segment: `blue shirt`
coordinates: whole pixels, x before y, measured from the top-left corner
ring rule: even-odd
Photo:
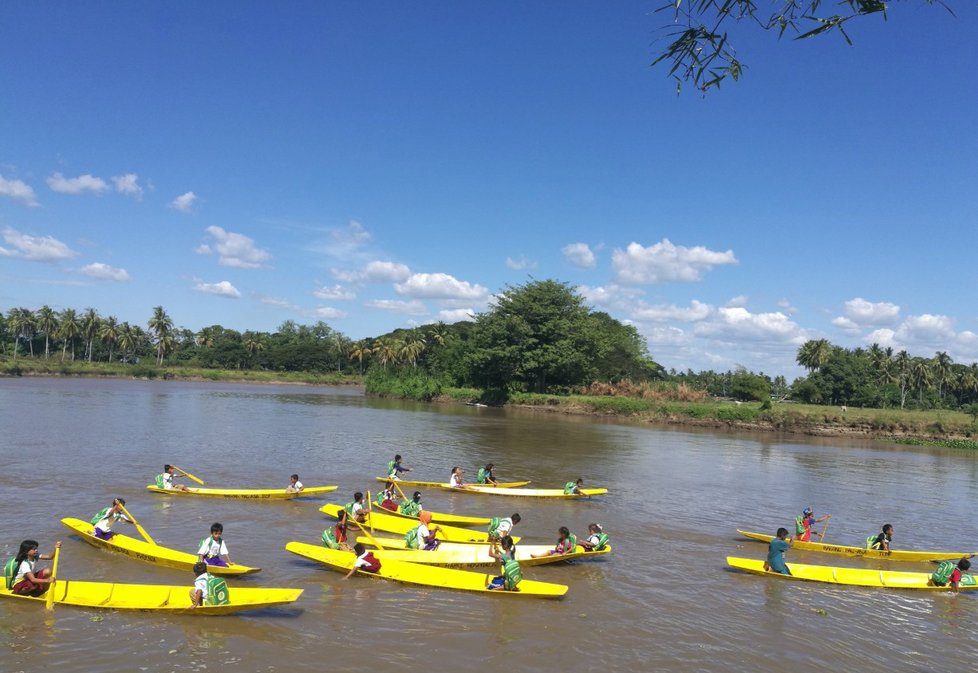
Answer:
[[[779,538],[775,538],[770,542],[767,559],[767,563],[771,570],[783,574],[790,574],[784,559],[784,553],[788,550],[790,546],[788,542]]]

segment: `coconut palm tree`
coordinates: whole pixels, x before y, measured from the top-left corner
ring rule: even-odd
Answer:
[[[73,361],[75,358],[75,340],[81,332],[81,327],[75,309],[64,309],[60,315],[59,326],[56,336],[63,341],[62,363],[65,360],[67,348],[70,342]]]
[[[392,363],[396,363],[400,347],[399,342],[395,340],[377,339],[374,343],[372,351],[377,357],[383,368],[386,370],[388,364]]]
[[[87,358],[88,362],[92,361],[93,342],[98,335],[101,324],[101,320],[97,312],[94,308],[90,307],[86,309],[81,318],[81,332],[87,340]]]
[[[933,387],[934,379],[934,375],[929,361],[922,358],[915,358],[911,364],[910,373],[910,379],[914,386],[918,391],[918,400],[921,405],[924,390],[929,390]]]
[[[152,331],[154,340],[156,341],[158,358],[157,364],[162,365],[165,352],[167,352],[172,349],[173,341],[171,334],[174,326],[172,319],[168,316],[162,306],[158,306],[153,309],[153,316],[148,322],[148,327]]]
[[[943,401],[946,387],[953,383],[954,377],[953,366],[953,362],[946,352],[937,352],[932,361],[932,370],[934,378],[938,385],[939,395]]]
[[[136,343],[136,334],[132,326],[127,322],[123,322],[119,329],[119,336],[118,340],[119,346],[122,350],[124,359],[129,360],[129,354],[134,350]]]
[[[832,352],[832,345],[825,339],[819,339],[806,341],[799,349],[796,358],[797,363],[809,370],[809,374],[814,373],[826,363]]]
[[[350,357],[358,360],[359,364],[359,373],[363,375],[363,363],[364,357],[370,356],[371,350],[363,339],[352,344],[349,353]]]
[[[899,379],[901,395],[901,409],[905,408],[905,404],[908,388],[908,384],[910,380],[910,373],[912,361],[906,350],[901,350],[894,359],[894,366]]]
[[[401,343],[398,355],[404,361],[410,363],[414,369],[416,367],[417,359],[425,349],[426,345],[425,338],[419,337]]]
[[[334,346],[337,354],[337,373],[341,372],[342,366],[342,360],[344,356],[348,355],[351,348],[351,344],[350,340],[340,333],[336,331],[333,335]]]
[[[253,332],[245,332],[243,346],[253,360],[256,353],[265,350],[265,344],[261,335]]]
[[[49,346],[50,336],[57,330],[58,322],[56,314],[50,306],[44,304],[36,313],[36,318],[38,329],[45,333],[45,359],[49,359]]]
[[[108,345],[109,349],[108,362],[112,362],[114,347],[118,342],[120,337],[120,329],[116,316],[110,316],[102,321],[98,336],[104,342]]]

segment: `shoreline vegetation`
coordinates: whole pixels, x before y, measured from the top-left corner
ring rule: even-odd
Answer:
[[[911,445],[934,446],[962,449],[978,449],[978,421],[969,413],[947,410],[914,410],[835,407],[787,402],[742,402],[712,398],[678,383],[660,382],[620,389],[609,385],[593,386],[583,394],[510,393],[505,401],[492,399],[492,395],[476,388],[443,387],[426,376],[365,376],[342,373],[285,372],[111,363],[61,362],[25,358],[0,361],[0,377],[74,377],[274,384],[364,386],[368,395],[386,398],[409,399],[441,404],[483,404],[562,414],[625,418],[644,423],[721,429],[730,431],[778,433],[796,435],[862,437]]]

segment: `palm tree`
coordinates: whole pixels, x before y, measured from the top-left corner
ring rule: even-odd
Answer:
[[[932,370],[939,389],[939,396],[943,401],[944,397],[945,387],[949,384],[953,382],[954,375],[953,370],[953,362],[946,352],[937,352],[932,361]]]
[[[10,332],[14,339],[13,344],[14,359],[16,360],[21,328],[21,309],[17,308],[10,308],[7,317],[7,322]]]
[[[88,307],[81,318],[81,331],[87,341],[87,357],[88,363],[92,361],[93,342],[98,334],[101,324],[101,320],[95,309]]]
[[[98,335],[100,339],[108,345],[109,349],[108,362],[112,362],[113,350],[120,337],[120,329],[117,320],[115,316],[110,316],[103,320]]]
[[[133,328],[128,322],[124,322],[119,329],[119,334],[118,343],[124,354],[124,359],[128,360],[128,354],[135,348],[136,342],[136,334]]]
[[[424,350],[426,346],[426,342],[424,338],[420,336],[416,338],[402,343],[399,351],[399,355],[405,362],[409,362],[413,368],[416,368],[417,359]]]
[[[901,409],[905,408],[905,403],[908,389],[908,385],[910,378],[910,373],[912,362],[910,357],[906,350],[901,350],[896,356],[894,360],[894,364],[899,379],[901,395]]]
[[[915,358],[910,369],[910,377],[912,382],[918,391],[919,398],[919,402],[922,406],[922,398],[924,390],[928,390],[933,387],[934,377],[929,361],[922,358]]]
[[[153,308],[153,316],[148,322],[148,326],[153,333],[153,336],[157,344],[158,365],[162,365],[164,353],[172,349],[173,340],[171,334],[174,326],[172,320],[167,314],[161,305]]]
[[[400,349],[399,342],[392,340],[381,339],[375,340],[372,351],[377,356],[385,371],[389,363],[395,363]]]
[[[37,311],[36,316],[38,328],[45,333],[45,359],[49,358],[49,346],[50,336],[57,330],[58,324],[57,316],[52,308],[48,305],[44,305]]]
[[[832,345],[825,339],[818,340],[810,340],[806,342],[800,347],[796,357],[796,362],[802,366],[809,370],[810,375],[822,367],[828,360],[832,352]]]
[[[333,336],[334,345],[337,353],[337,373],[341,371],[343,357],[348,354],[351,348],[351,341],[337,331]]]
[[[260,335],[253,332],[246,332],[244,336],[244,347],[251,357],[253,358],[256,353],[265,349],[265,345],[264,341]]]
[[[352,344],[349,353],[350,357],[358,360],[359,364],[359,373],[363,375],[363,359],[371,353],[371,350],[363,339]]]
[[[63,344],[62,363],[65,360],[67,347],[71,341],[72,359],[75,360],[75,346],[74,341],[80,333],[81,329],[75,309],[65,309],[61,312],[60,319],[60,323],[58,328],[57,337],[63,340]]]

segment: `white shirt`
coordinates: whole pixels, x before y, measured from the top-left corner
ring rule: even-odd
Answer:
[[[430,531],[424,523],[420,523],[417,529],[417,539],[419,548],[423,548],[427,543],[427,539],[430,535]]]
[[[368,550],[361,555],[357,557],[354,566],[356,568],[368,567],[373,564],[365,559],[365,555],[372,553]]]
[[[596,547],[598,546],[600,541],[598,533],[592,533],[588,538],[588,542],[592,545]]]
[[[511,531],[513,526],[512,520],[509,518],[504,518],[497,524],[496,532],[499,537],[503,537],[508,535]]]
[[[197,552],[198,556],[202,555],[206,557],[225,556],[229,553],[223,539],[219,542],[212,537],[209,537],[203,540]]]
[[[112,526],[115,521],[123,520],[128,521],[128,518],[124,515],[120,513],[116,513],[113,515],[108,515],[100,520],[94,527],[105,532],[111,532]]]
[[[196,578],[194,584],[194,589],[201,592],[201,605],[206,601],[208,595],[207,584],[209,577],[209,573],[205,572]]]
[[[351,514],[356,518],[360,518],[364,513],[364,506],[360,503],[354,502],[351,508]]]
[[[461,480],[458,474],[453,473],[450,478],[450,482],[449,483],[450,487],[456,488],[462,486]]]
[[[165,471],[162,476],[163,482],[163,489],[173,489],[173,475]]]
[[[296,481],[294,485],[290,483],[286,490],[290,492],[296,492],[301,491],[304,487],[301,481]]]
[[[23,580],[28,572],[33,572],[34,563],[27,559],[24,559],[21,563],[17,570],[13,584],[16,584]]]

